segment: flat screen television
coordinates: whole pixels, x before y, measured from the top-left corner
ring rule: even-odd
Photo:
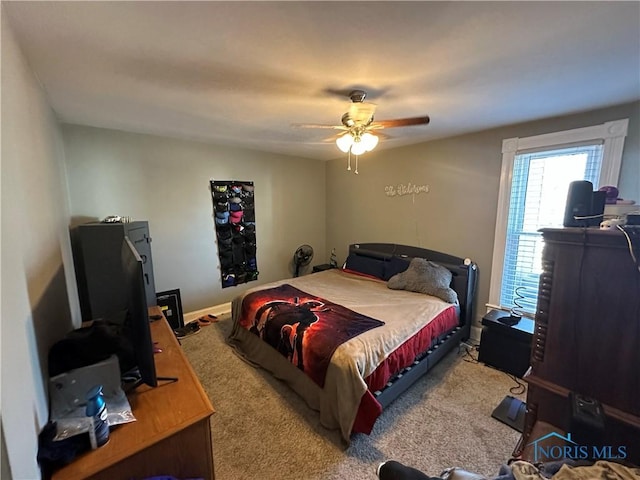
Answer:
[[[154,388],[158,385],[158,378],[156,374],[153,343],[151,336],[146,295],[142,260],[129,238],[125,236],[122,243],[121,254],[121,260],[124,277],[124,285],[128,298],[128,309],[126,321],[135,359],[139,373],[139,377],[130,388],[134,388],[142,382]]]

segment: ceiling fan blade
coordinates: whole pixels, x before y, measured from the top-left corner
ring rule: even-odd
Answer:
[[[394,137],[390,135],[381,131],[373,130],[371,133],[375,135],[381,139],[381,140],[393,138]],[[367,131],[369,130],[368,128]]]
[[[346,130],[346,127],[342,125],[338,125],[316,124],[307,124],[295,123],[290,125],[292,126],[290,127],[297,128],[310,128],[323,129],[327,129]]]
[[[389,128],[409,126],[420,125],[424,125],[429,124],[430,120],[429,116],[424,116],[420,117],[416,117],[400,119],[388,120],[375,120],[371,125],[372,128]]]

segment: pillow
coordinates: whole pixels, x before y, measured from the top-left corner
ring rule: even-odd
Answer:
[[[391,289],[411,291],[435,296],[449,303],[457,303],[457,293],[449,287],[452,277],[452,273],[446,268],[433,262],[420,258],[413,258],[405,271],[395,275],[389,279],[387,286]]]
[[[376,258],[353,254],[348,255],[343,269],[375,277],[382,280],[384,276],[384,261]]]

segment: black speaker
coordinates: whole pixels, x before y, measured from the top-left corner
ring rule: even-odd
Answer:
[[[565,209],[563,224],[566,227],[581,227],[596,226],[600,224],[604,210],[604,206],[607,193],[598,191],[594,192],[592,183],[586,180],[570,182]],[[593,217],[591,218],[579,218],[581,217]]]
[[[593,217],[586,219],[587,226],[599,226],[603,220],[604,212],[604,208],[606,201],[606,192],[602,191],[592,191],[592,203],[590,216]]]

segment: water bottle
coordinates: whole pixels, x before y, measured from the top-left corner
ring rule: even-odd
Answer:
[[[89,390],[86,396],[87,401],[86,410],[86,416],[91,419],[91,425],[89,433],[91,448],[95,449],[107,443],[109,439],[109,427],[107,417],[107,412],[106,405],[102,391],[102,385],[98,385]]]

